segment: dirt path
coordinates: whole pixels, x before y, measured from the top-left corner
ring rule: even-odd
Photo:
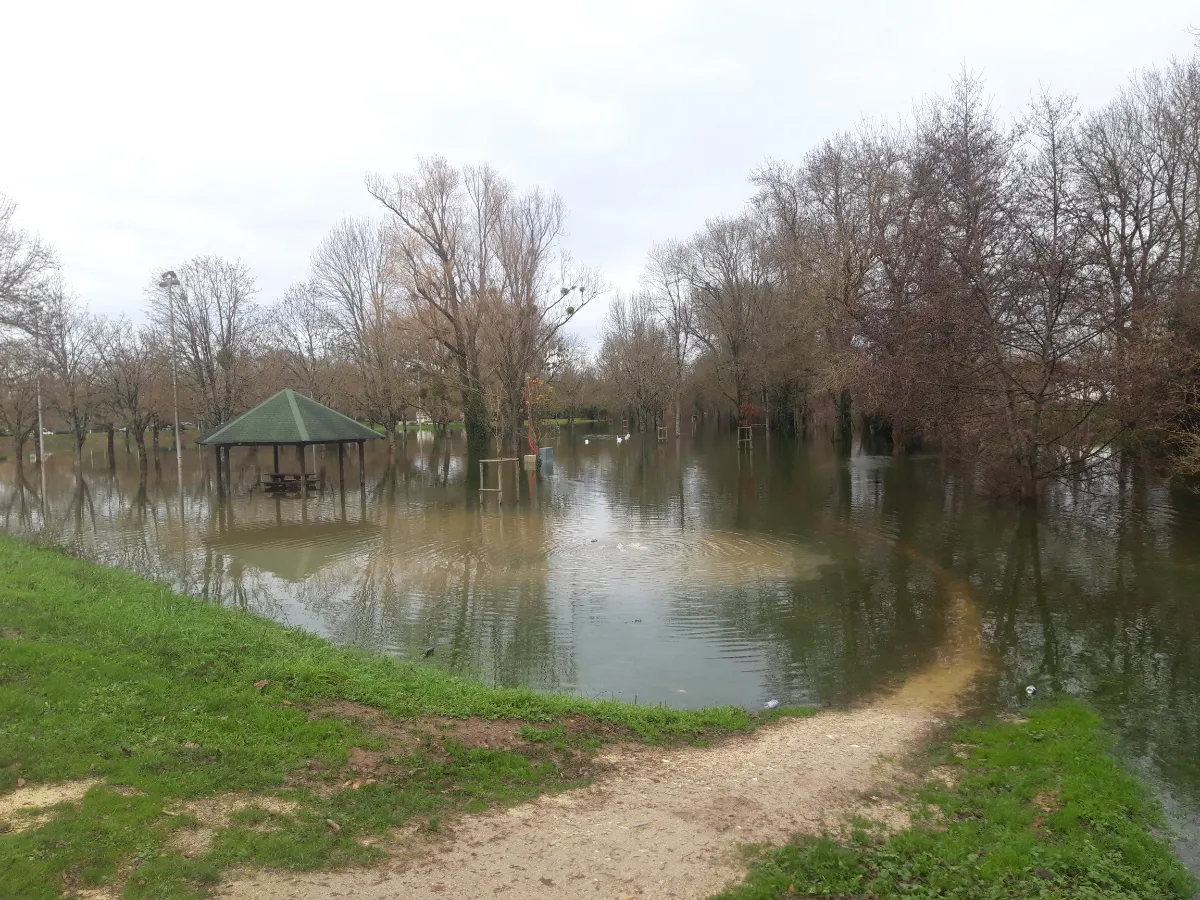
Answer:
[[[952,580],[949,638],[936,663],[908,678],[895,692],[861,708],[783,722],[715,748],[668,750],[624,746],[607,758],[614,769],[591,786],[509,809],[455,820],[452,833],[434,842],[417,839],[398,847],[385,867],[329,873],[261,872],[225,885],[220,895],[231,900],[298,900],[323,896],[368,900],[498,896],[547,898],[706,898],[743,874],[738,849],[746,843],[781,843],[795,833],[838,825],[847,812],[871,806],[871,794],[889,781],[889,762],[915,750],[953,707],[983,664],[977,616],[966,583]]]

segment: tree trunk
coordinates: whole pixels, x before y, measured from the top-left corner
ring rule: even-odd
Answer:
[[[139,458],[139,467],[142,472],[146,473],[148,462],[145,444],[145,437],[143,431],[135,431],[134,436],[134,441],[136,445]]]
[[[839,393],[837,399],[837,439],[848,446],[852,440],[852,399],[849,389],[843,388]]]
[[[115,427],[111,422],[107,424],[107,450],[108,460],[110,468],[115,468],[116,463],[115,456]]]
[[[152,428],[152,445],[156,455],[160,447],[160,425],[156,423]]]
[[[1036,470],[1036,461],[1032,458],[1027,458],[1023,467],[1021,491],[1021,502],[1028,506],[1036,506],[1038,499],[1038,482]]]
[[[486,456],[488,448],[488,415],[482,392],[473,390],[469,386],[463,388],[462,397],[464,423],[467,439],[468,453],[470,457],[478,458]]]

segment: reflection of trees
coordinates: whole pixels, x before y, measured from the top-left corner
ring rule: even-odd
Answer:
[[[1147,492],[1135,487],[1118,495],[1087,500],[1061,497],[1054,513],[1037,519],[981,504],[939,518],[928,499],[917,542],[952,562],[955,573],[971,577],[982,612],[985,639],[999,666],[993,689],[996,702],[1012,702],[1030,682],[1050,693],[1070,692],[1090,699],[1120,735],[1123,749],[1195,802],[1200,801],[1200,651],[1194,639],[1200,630],[1200,607],[1195,601],[1200,545],[1196,497]],[[935,496],[927,487],[921,496]]]
[[[4,531],[21,532],[34,530],[34,511],[40,507],[41,499],[37,489],[28,478],[24,467],[18,464],[15,469],[11,483],[0,485],[0,506],[2,510]]]
[[[420,513],[410,510],[408,515],[396,515],[385,527],[385,545],[376,552],[342,561],[306,580],[298,589],[299,602],[319,615],[333,640],[415,655],[430,644],[437,647],[437,662],[459,673],[499,684],[527,684],[551,689],[572,679],[572,666],[553,631],[546,586],[548,551],[540,517],[479,514],[456,510]]]
[[[677,528],[681,542],[723,538],[730,528],[739,535],[791,535],[799,539],[794,551],[829,555],[829,564],[791,579],[749,569],[743,577],[712,582],[690,565],[655,589],[667,600],[666,616],[674,632],[702,634],[704,640],[753,648],[771,695],[806,702],[842,702],[867,693],[932,659],[944,633],[947,596],[937,574],[915,562],[902,539],[914,528],[907,522],[922,513],[916,494],[905,491],[905,473],[889,468],[863,470],[837,464],[828,451],[790,446],[768,459],[765,445],[740,453],[732,436],[708,437],[709,444],[679,452],[634,444],[629,451],[602,449],[599,465],[582,475],[590,479],[609,479],[603,494],[635,523]],[[889,522],[887,531],[867,528],[878,519]]]

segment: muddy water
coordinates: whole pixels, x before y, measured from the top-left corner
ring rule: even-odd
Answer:
[[[1047,694],[1070,692],[1091,698],[1118,731],[1124,756],[1163,792],[1185,826],[1200,805],[1200,507],[1196,496],[1141,477],[1088,494],[1056,493],[1036,519],[977,496],[929,457],[898,461],[860,451],[841,459],[827,446],[758,442],[740,454],[731,435],[711,434],[660,445],[651,436],[617,444],[580,428],[557,436],[555,473],[532,480],[505,475],[505,502],[480,501],[460,436],[410,435],[393,457],[380,445],[368,450],[365,494],[359,495],[357,461],[347,465],[348,493],[330,489],[310,500],[267,498],[252,488],[270,452],[234,451],[235,493],[229,504],[214,504],[209,455],[187,447],[181,494],[170,449],[165,446],[144,480],[121,446],[111,467],[98,437],[85,449],[82,469],[74,470],[65,438],[50,439],[44,496],[37,468],[0,462],[0,528],[43,532],[93,558],[131,569],[224,604],[242,606],[340,641],[414,659],[433,646],[430,663],[489,682],[679,706],[786,702],[840,705],[905,684],[905,692],[957,689],[939,681],[937,660],[964,629],[976,633],[987,670],[979,699],[990,705],[1020,705],[1027,683]],[[318,454],[309,463],[336,481],[336,456]]]

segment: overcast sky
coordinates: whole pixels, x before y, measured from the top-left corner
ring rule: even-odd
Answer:
[[[1078,96],[1084,109],[1107,100],[1132,71],[1193,51],[1188,25],[1200,25],[1195,0],[942,2],[592,2],[264,3],[145,4],[9,0],[3,13],[4,47],[0,57],[0,189],[19,201],[21,222],[56,244],[72,286],[95,309],[139,318],[150,274],[202,253],[242,258],[258,276],[261,300],[272,301],[305,273],[310,251],[332,224],[345,215],[380,215],[362,186],[365,173],[409,170],[418,154],[442,154],[459,163],[488,161],[520,186],[537,184],[562,194],[570,211],[568,248],[576,259],[598,266],[616,288],[635,288],[650,243],[691,234],[707,216],[737,211],[749,195],[748,172],[768,156],[797,160],[817,142],[866,118],[896,119],[926,96],[943,91],[963,64],[983,74],[1001,114],[1013,117],[1041,83]],[[595,307],[577,319],[584,336],[594,336],[604,311]]]

